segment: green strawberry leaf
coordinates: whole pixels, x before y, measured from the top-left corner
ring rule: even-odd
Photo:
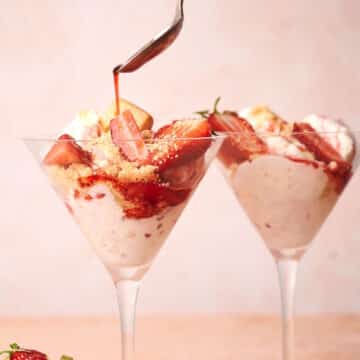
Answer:
[[[220,100],[221,102],[221,97],[217,97],[215,101],[213,109],[213,113],[218,114],[219,114],[218,107]]]

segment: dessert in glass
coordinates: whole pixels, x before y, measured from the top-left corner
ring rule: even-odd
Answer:
[[[122,98],[116,106],[112,106],[104,115],[91,111],[82,112],[55,139],[26,139],[26,144],[39,161],[51,184],[109,272],[116,286],[119,304],[121,320],[123,360],[130,360],[133,356],[133,335],[136,300],[140,282],[174,226],[195,189],[204,175],[221,144],[221,138],[212,135],[210,124],[207,119],[189,119],[174,121],[157,130],[153,130],[153,119],[148,113]]]
[[[275,259],[279,274],[282,303],[283,331],[283,360],[294,360],[293,331],[293,301],[298,263],[337,202],[353,173],[357,164],[357,145],[360,134],[352,131],[341,121],[329,117],[312,114],[299,121],[290,122],[283,119],[266,106],[258,106],[246,109],[240,112],[227,111],[220,113],[217,109],[218,100],[213,113],[203,113],[204,118],[208,119],[215,131],[228,134],[218,153],[218,162],[227,181],[235,193],[238,200]]]

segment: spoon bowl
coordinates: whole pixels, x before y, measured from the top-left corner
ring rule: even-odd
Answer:
[[[184,0],[178,0],[174,19],[171,25],[169,26],[150,41],[133,54],[125,63],[118,66],[114,68],[113,73],[126,73],[133,72],[137,70],[152,59],[167,49],[175,40],[179,34],[183,26],[184,18],[184,12],[183,8]]]

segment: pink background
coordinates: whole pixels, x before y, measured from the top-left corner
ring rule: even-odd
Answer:
[[[44,1],[1,1],[0,24],[1,70],[0,101],[1,108],[0,159],[2,166],[0,216],[1,220],[0,315],[71,314],[104,314],[115,312],[115,299],[111,281],[61,204],[50,189],[31,156],[19,140],[23,135],[42,135],[57,132],[81,109],[92,108],[102,110],[112,99],[111,69],[168,23],[173,13],[174,1],[168,0],[84,0]],[[165,54],[134,75],[127,75],[122,82],[123,95],[148,109],[160,123],[210,106],[217,95],[223,95],[223,107],[236,109],[258,103],[269,103],[287,119],[295,119],[314,111],[342,117],[359,130],[360,58],[360,2],[355,0],[253,1],[237,0],[186,0],[186,26],[177,43]],[[214,165],[190,204],[146,279],[140,299],[140,312],[221,312],[245,311],[278,312],[279,302],[276,273],[271,258]],[[297,308],[299,312],[318,312],[327,311],[360,312],[360,235],[359,203],[360,179],[357,175],[303,262],[299,279]]]

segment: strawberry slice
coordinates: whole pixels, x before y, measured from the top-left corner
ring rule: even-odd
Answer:
[[[195,120],[181,120],[175,121],[171,124],[163,127],[158,130],[155,135],[155,145],[149,155],[149,162],[154,165],[158,166],[160,172],[173,167],[183,165],[202,156],[211,145],[211,127],[209,123],[206,119],[199,119]]]
[[[130,161],[143,160],[147,158],[148,152],[140,131],[138,126],[130,110],[126,110],[119,116],[110,121],[110,126],[112,139],[114,144],[119,147],[119,149],[124,156]]]
[[[221,146],[217,155],[218,159],[227,167],[231,166],[233,164],[239,164],[249,159],[250,154],[248,151],[244,151],[241,146],[239,147],[234,135],[231,137],[227,137],[223,142]]]
[[[133,206],[125,210],[125,214],[130,218],[145,218],[153,216],[160,213],[169,206],[177,206],[186,200],[190,194],[190,190],[173,190],[164,185],[155,183],[129,183],[125,185],[122,191],[125,198],[132,203]]]
[[[43,161],[45,165],[57,165],[67,167],[74,163],[78,163],[87,165],[91,165],[92,159],[91,154],[80,147],[71,136],[65,134],[60,136],[58,140],[47,154]]]
[[[237,132],[242,131],[247,128],[249,131],[253,131],[253,129],[249,123],[244,119],[239,117],[236,112],[226,111],[222,113],[214,112],[209,115],[208,119],[214,131],[223,132]]]
[[[219,158],[228,165],[234,162],[237,163],[247,160],[254,154],[263,154],[267,152],[267,146],[264,141],[257,136],[254,129],[248,121],[243,118],[239,117],[237,113],[233,112],[226,112],[222,113],[212,113],[208,119],[214,131],[225,132],[230,132],[229,137],[224,141],[219,153]]]
[[[136,183],[128,183],[124,184],[122,191],[123,194],[128,201],[143,203],[156,207],[161,206],[162,203],[165,202],[170,206],[174,206],[178,205],[186,199],[189,194],[190,190],[182,191],[176,191],[171,189],[165,185],[156,183],[146,183],[138,182]]]
[[[317,160],[322,161],[328,164],[334,162],[336,163],[336,168],[332,171],[342,174],[348,173],[351,169],[351,164],[344,160],[337,150],[314,130],[312,126],[306,123],[294,123],[293,136],[304,145],[310,152],[314,153]]]
[[[199,182],[203,176],[205,172],[205,162],[204,155],[198,158],[190,161],[183,165],[180,165],[168,168],[161,173],[161,177],[171,188],[176,190],[189,189],[194,189]]]

